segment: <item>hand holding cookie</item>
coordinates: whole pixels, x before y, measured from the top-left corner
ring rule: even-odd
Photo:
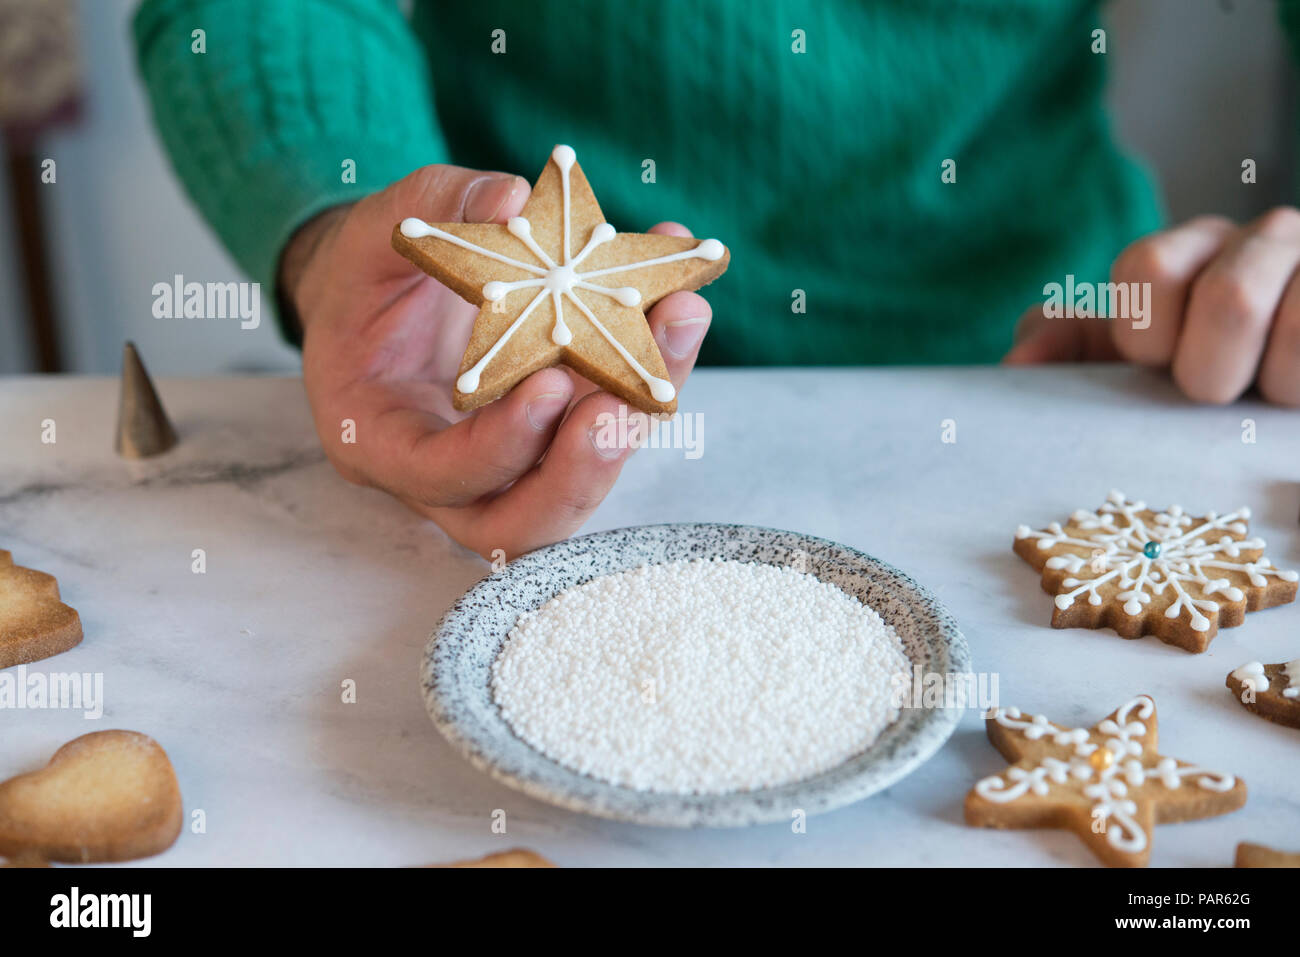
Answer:
[[[1003,360],[1011,365],[1061,361],[1126,361],[1169,369],[1179,388],[1193,400],[1214,403],[1232,402],[1256,382],[1265,400],[1281,405],[1300,405],[1300,210],[1282,206],[1241,227],[1222,217],[1204,216],[1141,238],[1122,251],[1111,268],[1111,282],[1150,284],[1143,321],[1047,317],[1038,303],[1021,316],[1014,346]]]
[[[438,165],[425,167],[351,206],[332,209],[301,228],[284,252],[281,283],[302,324],[304,379],[319,436],[330,462],[350,481],[383,489],[441,525],[453,538],[487,557],[500,548],[510,557],[575,533],[611,488],[630,449],[601,447],[598,424],[620,414],[623,402],[565,369],[543,368],[522,379],[504,397],[466,415],[452,406],[459,369],[478,310],[392,251],[389,238],[395,224],[411,216],[432,223],[504,223],[519,215],[529,197],[528,183],[515,176]],[[657,301],[646,313],[649,329],[674,389],[679,388],[692,368],[712,313],[706,300],[691,292],[675,292]],[[683,226],[662,223],[650,232],[663,237],[690,237]]]

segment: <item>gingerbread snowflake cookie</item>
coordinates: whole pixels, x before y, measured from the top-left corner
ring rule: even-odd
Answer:
[[[729,262],[729,253],[719,240],[618,232],[607,223],[571,147],[556,146],[522,211],[505,225],[470,223],[429,224],[418,218],[407,218],[395,228],[391,242],[398,252],[480,309],[455,382],[454,407],[465,412],[497,399],[531,373],[561,363],[648,414],[674,412],[676,393],[643,312],[672,291],[697,289],[721,276]]]
[[[57,579],[45,573],[13,564],[11,552],[0,550],[0,668],[33,662],[68,650],[77,645],[83,638],[81,621],[76,610],[61,602]]]
[[[1151,698],[1140,694],[1090,729],[1068,728],[1012,708],[998,708],[986,722],[989,740],[1012,765],[1005,772],[980,780],[965,798],[965,818],[969,825],[998,828],[1058,827],[1072,829],[1107,866],[1146,866],[1150,857],[1153,825],[1203,818],[1236,810],[1246,802],[1246,786],[1240,779],[1158,754],[1156,708]]]
[[[1291,661],[1277,664],[1265,664],[1257,661],[1247,662],[1227,675],[1226,685],[1245,708],[1271,721],[1300,729],[1300,657]]]
[[[1245,613],[1294,601],[1297,593],[1297,572],[1278,569],[1263,555],[1264,540],[1248,537],[1250,510],[1244,507],[1224,515],[1189,516],[1177,505],[1158,512],[1115,491],[1096,512],[1076,511],[1064,525],[1054,522],[1042,531],[1022,525],[1015,531],[1014,551],[1042,573],[1042,587],[1056,596],[1052,627],[1110,627],[1127,639],[1150,634],[1192,652],[1205,652],[1220,626],[1233,627],[1244,622]]]

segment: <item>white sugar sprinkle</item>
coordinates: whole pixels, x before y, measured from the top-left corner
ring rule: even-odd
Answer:
[[[833,767],[867,748],[900,714],[891,700],[892,676],[911,672],[896,632],[873,610],[835,586],[790,568],[722,560],[695,560],[648,566],[600,578],[563,592],[538,610],[520,617],[493,666],[492,691],[506,721],[530,745],[567,767],[618,785],[655,792],[712,794],[768,787],[801,780]]]

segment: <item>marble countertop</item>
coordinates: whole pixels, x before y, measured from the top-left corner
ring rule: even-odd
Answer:
[[[205,831],[187,830],[156,863],[167,865],[417,865],[525,845],[567,865],[1092,865],[1095,859],[1066,832],[977,830],[962,824],[962,799],[974,780],[1004,767],[972,709],[941,753],[898,785],[853,807],[809,819],[806,834],[782,824],[741,830],[674,831],[596,820],[538,803],[474,770],[439,737],[424,711],[416,676],[427,634],[448,606],[489,567],[379,492],[352,487],[336,476],[318,448],[299,380],[278,378],[162,380],[159,389],[183,441],[160,459],[127,463],[112,452],[118,383],[110,378],[0,378],[0,543],[19,563],[52,572],[84,622],[85,642],[32,670],[104,674],[104,715],[96,721],[68,709],[0,712],[0,777],[39,767],[65,741],[93,730],[122,727],[155,735],[175,764],[187,811],[203,810]],[[1300,831],[1300,733],[1247,714],[1223,687],[1226,673],[1247,660],[1282,661],[1300,655],[1300,605],[1265,611],[1218,635],[1207,654],[1191,655],[1150,638],[1126,642],[1110,631],[1050,630],[1051,599],[1010,547],[1017,523],[1039,526],[1101,503],[1112,487],[1154,504],[1224,511],[1247,503],[1276,563],[1300,568],[1300,415],[1251,403],[1216,409],[1188,404],[1158,374],[1130,368],[1062,366],[1042,369],[704,370],[685,389],[681,409],[702,426],[698,458],[680,448],[643,448],[586,530],[675,521],[739,522],[792,529],[844,542],[896,565],[936,593],[962,625],[977,671],[997,674],[1001,701],[1073,725],[1091,725],[1137,692],[1150,693],[1159,707],[1162,752],[1245,777],[1251,794],[1244,810],[1220,818],[1157,828],[1152,865],[1229,866],[1238,840],[1293,846]],[[207,574],[192,573],[192,552],[205,550]],[[56,443],[40,441],[45,419],[56,421]],[[941,441],[946,419],[955,421],[956,442]],[[506,835],[492,830],[497,810],[505,811]],[[348,681],[355,682],[355,704],[342,699]]]

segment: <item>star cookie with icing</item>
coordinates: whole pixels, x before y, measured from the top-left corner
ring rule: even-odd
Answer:
[[[48,574],[14,564],[10,552],[0,549],[0,668],[32,662],[69,650],[80,642],[83,636],[81,622],[76,610],[61,602],[57,581]]]
[[[571,147],[556,146],[522,211],[505,225],[473,223],[430,224],[412,216],[395,227],[392,242],[396,250],[434,278],[480,309],[455,382],[454,407],[466,412],[500,398],[523,379],[542,368],[562,364],[646,413],[673,413],[677,395],[644,313],[669,292],[697,289],[721,276],[729,262],[729,253],[719,240],[617,232],[606,220]]]
[[[1271,721],[1295,728],[1300,728],[1300,657],[1288,662],[1273,664],[1264,664],[1258,661],[1247,662],[1227,675],[1226,685],[1237,699],[1246,709]]]
[[[1246,786],[1240,779],[1159,754],[1157,747],[1157,718],[1153,700],[1141,694],[1089,729],[1069,728],[1013,708],[997,708],[986,721],[989,740],[1012,765],[1002,773],[980,780],[965,798],[965,818],[969,825],[996,828],[1063,828],[1072,830],[1108,866],[1145,866],[1149,861],[1153,828],[1157,824],[1199,819],[1236,810],[1246,802]]]
[[[1246,612],[1288,603],[1296,599],[1298,573],[1276,568],[1264,554],[1265,541],[1247,536],[1250,510],[1244,507],[1224,515],[1213,512],[1193,518],[1176,505],[1159,512],[1114,490],[1096,513],[1078,509],[1064,525],[1054,522],[1042,531],[1020,525],[1013,544],[1014,552],[1042,573],[1042,588],[1055,596],[1052,627],[1112,628],[1123,638],[1137,638],[1148,634],[1192,652],[1205,652],[1219,627],[1233,627],[1244,622]]]

